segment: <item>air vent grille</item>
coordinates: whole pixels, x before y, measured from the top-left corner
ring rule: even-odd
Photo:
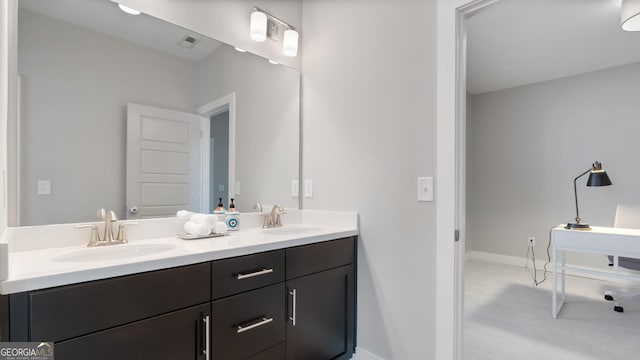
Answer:
[[[191,49],[192,48],[201,40],[191,35],[185,35],[178,44],[179,45],[183,47]]]

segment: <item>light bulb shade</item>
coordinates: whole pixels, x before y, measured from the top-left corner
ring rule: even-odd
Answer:
[[[607,174],[602,168],[602,164],[597,161],[592,165],[592,170],[591,170],[586,186],[606,186],[613,185]]]
[[[283,52],[285,56],[293,57],[297,56],[298,50],[298,45],[299,35],[297,31],[289,29],[284,32],[283,48]]]
[[[621,10],[621,26],[623,30],[628,31],[640,31],[640,0],[623,0]]]
[[[257,11],[251,12],[250,31],[250,38],[254,41],[258,42],[262,42],[266,41],[267,35],[267,16],[263,12]]]
[[[603,169],[602,171],[596,172],[591,172],[588,179],[587,184],[587,186],[607,186],[612,185],[612,183],[607,174]]]

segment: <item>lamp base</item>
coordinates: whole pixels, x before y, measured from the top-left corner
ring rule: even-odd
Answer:
[[[565,229],[577,230],[581,230],[586,231],[592,230],[589,224],[583,223],[567,223],[567,226],[566,224]]]

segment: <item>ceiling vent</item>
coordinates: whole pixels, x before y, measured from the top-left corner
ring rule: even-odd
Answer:
[[[196,38],[193,36],[189,35],[185,35],[182,39],[178,44],[179,45],[186,48],[190,49],[194,47],[200,40],[201,39]]]

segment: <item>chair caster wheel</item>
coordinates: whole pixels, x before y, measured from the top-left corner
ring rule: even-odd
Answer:
[[[614,306],[614,311],[622,313],[624,310],[622,306]]]
[[[604,294],[604,299],[608,301],[613,301],[614,299],[612,295],[606,294],[605,296]]]

